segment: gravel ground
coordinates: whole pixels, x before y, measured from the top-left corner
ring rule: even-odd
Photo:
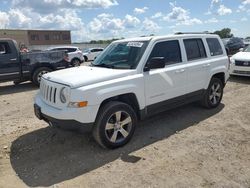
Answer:
[[[35,118],[33,111],[33,98],[38,89],[29,82],[17,86],[7,83],[0,84],[0,187],[90,187],[224,187],[250,187],[250,78],[232,77],[226,87],[222,103],[217,109],[211,110],[204,109],[196,104],[191,104],[162,113],[140,123],[133,138],[129,144],[122,148],[115,150],[106,150],[99,147],[92,138],[90,133],[84,132],[70,132],[48,127],[46,123]]]

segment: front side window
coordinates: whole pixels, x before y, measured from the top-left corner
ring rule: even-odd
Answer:
[[[2,43],[0,43],[0,55],[3,54],[10,54],[11,52],[10,48],[8,44],[9,43],[4,42]]]
[[[223,53],[222,47],[221,46],[217,38],[207,38],[206,40],[208,44],[210,52],[210,55],[213,56],[222,55]]]
[[[149,42],[145,41],[130,41],[132,42],[127,42],[113,43],[106,48],[94,61],[91,65],[95,66],[118,69],[135,69],[137,66]]]
[[[187,56],[187,58],[189,61],[199,59],[208,57],[206,55],[206,54],[205,50],[204,45],[201,39],[185,39],[184,42],[185,47]]]
[[[178,40],[172,40],[174,41],[169,41],[159,42],[155,45],[152,51],[148,60],[149,62],[152,58],[157,57],[163,57],[165,61],[165,64],[173,64],[182,62],[181,53],[180,49],[179,42]]]

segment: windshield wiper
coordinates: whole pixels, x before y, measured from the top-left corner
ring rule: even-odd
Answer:
[[[114,65],[110,65],[106,64],[102,63],[104,64],[95,64],[91,63],[92,66],[99,67],[110,68],[114,69],[115,68]]]

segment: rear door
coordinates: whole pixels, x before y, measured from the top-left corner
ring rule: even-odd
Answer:
[[[14,45],[11,45],[11,43],[7,41],[2,41],[4,42],[0,42],[0,81],[4,81],[16,79],[20,78],[20,66],[17,51]]]
[[[187,73],[188,78],[187,85],[187,92],[189,93],[198,92],[196,93],[201,92],[205,89],[209,75],[209,71],[211,66],[211,62],[207,56],[204,44],[205,41],[201,38],[190,38],[188,39],[183,39],[183,41],[186,53],[185,62],[186,60],[188,75]]]

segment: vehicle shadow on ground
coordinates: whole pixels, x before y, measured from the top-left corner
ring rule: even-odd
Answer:
[[[24,83],[23,83],[16,85],[12,84],[14,83],[10,83],[7,85],[0,85],[0,95],[4,95],[18,93],[34,90],[36,90],[39,88],[30,82],[26,82]]]
[[[147,120],[140,122],[137,128],[134,136],[130,143],[123,147],[115,150],[109,150],[100,148],[92,138],[91,133],[70,132],[48,127],[31,132],[16,139],[12,144],[10,157],[11,165],[22,181],[28,186],[34,187],[41,186],[41,187],[53,185],[79,176],[103,166],[119,158],[125,162],[132,163],[138,162],[141,158],[133,155],[131,153],[151,144],[169,137],[191,126],[194,126],[200,122],[220,112],[225,107],[222,103],[218,108],[211,110],[204,109],[195,104],[191,104],[180,108],[175,109],[162,113]]]
[[[242,84],[250,84],[250,77],[244,76],[239,76],[231,75],[229,79],[229,82],[234,82]]]

